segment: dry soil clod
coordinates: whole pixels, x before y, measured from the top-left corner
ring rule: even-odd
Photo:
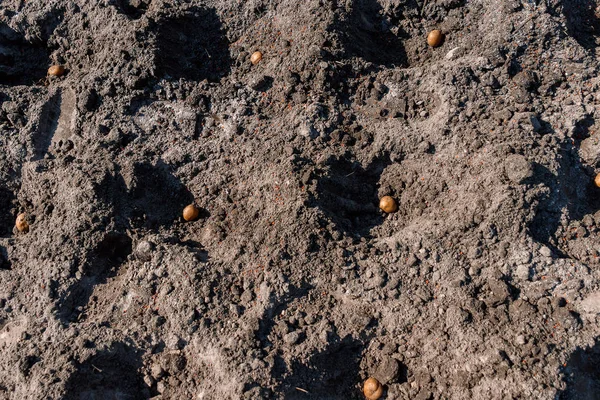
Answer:
[[[61,65],[52,65],[48,70],[48,75],[50,76],[54,76],[59,77],[63,75],[65,71],[65,67]]]
[[[200,211],[194,204],[189,204],[191,205],[186,206],[183,211],[183,217],[185,221],[193,221],[197,219],[199,215]]]
[[[17,216],[15,224],[16,227],[19,232],[27,233],[29,230],[29,225],[26,219],[26,213],[22,213]]]
[[[436,29],[437,30],[433,30],[428,34],[427,38],[427,42],[430,47],[438,47],[442,44],[443,40],[443,35],[441,31]]]
[[[600,173],[598,174],[597,174],[594,180],[595,185],[600,188]]]
[[[263,54],[259,51],[255,51],[251,56],[250,60],[253,65],[255,65],[259,63],[262,59],[263,58]]]
[[[363,388],[363,392],[365,396],[368,400],[376,400],[380,398],[383,394],[383,387],[380,382],[376,379],[370,376],[365,382]]]
[[[385,212],[386,213],[393,213],[397,211],[398,210],[398,206],[395,200],[390,196],[385,196],[380,199],[380,201],[379,206],[381,210]]]

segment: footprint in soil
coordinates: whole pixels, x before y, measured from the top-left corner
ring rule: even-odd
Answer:
[[[0,85],[32,85],[45,77],[50,62],[47,48],[45,43],[33,43],[26,41],[23,36],[5,24],[0,24]]]
[[[558,400],[597,400],[600,392],[600,342],[597,338],[595,346],[585,349],[579,348],[574,351],[562,372],[565,374],[565,378],[567,385],[566,389],[558,396]]]
[[[328,218],[335,223],[337,229],[345,233],[356,234],[362,236],[367,236],[372,228],[382,223],[383,217],[378,207],[377,185],[385,167],[391,163],[389,157],[385,156],[377,159],[365,167],[358,162],[345,157],[337,158],[332,157],[327,162],[325,172],[317,178],[316,192],[310,193],[311,206],[321,209]]]
[[[120,267],[132,252],[132,242],[131,238],[124,234],[116,232],[112,232],[105,235],[102,241],[100,241],[94,249],[87,254],[83,270],[83,275],[81,279],[75,283],[66,291],[67,295],[60,303],[59,310],[59,317],[63,323],[74,322],[79,320],[89,302],[91,296],[96,285],[102,284],[106,283],[108,279],[116,275]]]
[[[233,61],[230,56],[229,49],[229,44],[221,22],[214,8],[207,8],[193,7],[180,17],[166,19],[158,22],[157,48],[156,57],[157,69],[161,77],[169,77],[175,80],[182,78],[194,81],[201,81],[205,79],[215,82],[229,73]]]
[[[113,399],[146,399],[150,397],[150,390],[144,382],[138,372],[142,365],[142,352],[123,343],[114,343],[109,349],[99,351],[89,359],[76,365],[76,370],[66,383],[66,400],[90,400]]]
[[[293,362],[289,372],[285,366],[283,359],[276,360],[275,365],[279,365],[277,373],[281,376],[275,378],[281,380],[278,392],[283,393],[285,399],[350,399],[356,397],[356,383],[360,381],[359,371],[361,358],[365,344],[348,336],[343,339],[338,338],[332,338],[334,343],[326,349],[312,357],[308,363]],[[296,389],[300,388],[310,391],[309,395]]]

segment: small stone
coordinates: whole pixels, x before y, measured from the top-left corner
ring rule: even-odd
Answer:
[[[376,371],[374,375],[383,385],[387,385],[391,383],[394,383],[398,376],[400,371],[400,367],[398,361],[391,357],[385,357],[382,361],[378,366]]]
[[[584,313],[591,314],[600,314],[600,292],[592,292],[585,297],[579,304],[576,308]]]
[[[300,332],[296,331],[292,332],[291,332],[285,335],[283,339],[286,344],[288,344],[292,345],[297,344],[300,340]]]
[[[533,167],[531,163],[525,159],[525,157],[521,155],[514,154],[507,157],[504,166],[507,177],[514,183],[518,184],[528,178],[533,177]]]
[[[542,246],[539,250],[540,255],[541,255],[544,257],[550,258],[552,255],[552,251],[546,246]]]
[[[488,284],[491,291],[490,297],[486,301],[489,306],[497,306],[504,303],[508,298],[510,294],[507,286],[505,282],[501,280],[489,280]]]
[[[413,254],[412,254],[408,257],[407,262],[408,266],[410,266],[411,267],[416,265],[419,261],[417,257]]]
[[[150,242],[145,240],[143,240],[136,246],[135,253],[136,257],[141,261],[150,261],[152,257],[152,253],[154,249],[154,245]]]
[[[529,266],[525,265],[519,265],[516,270],[516,274],[519,279],[526,281],[524,280],[529,280],[530,276],[530,270]]]
[[[160,364],[156,363],[152,365],[151,370],[151,376],[156,380],[158,380],[163,377],[165,372],[161,366]]]
[[[455,58],[458,53],[460,52],[461,48],[459,47],[455,47],[448,52],[445,57],[447,60],[451,60]]]

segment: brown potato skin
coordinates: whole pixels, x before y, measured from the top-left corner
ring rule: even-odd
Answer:
[[[59,77],[63,75],[65,71],[65,70],[64,66],[60,65],[54,65],[48,68],[48,75],[53,76]]]
[[[253,65],[255,65],[257,64],[262,60],[263,56],[261,52],[259,51],[252,53],[250,60]]]
[[[438,47],[442,44],[443,40],[443,35],[441,31],[436,29],[437,30],[433,30],[428,34],[427,38],[427,42],[430,47]]]
[[[191,204],[187,206],[186,206],[183,211],[183,217],[185,221],[193,221],[198,218],[200,211],[195,205]]]
[[[380,382],[376,379],[370,376],[365,382],[363,388],[363,393],[368,400],[376,400],[380,398],[383,394],[383,387]]]
[[[385,196],[380,199],[380,201],[379,206],[381,210],[387,213],[393,213],[397,211],[398,210],[398,206],[395,200],[390,196]]]
[[[28,223],[26,219],[26,213],[22,213],[17,216],[15,224],[16,228],[19,232],[21,232],[25,233],[29,231],[29,227]]]

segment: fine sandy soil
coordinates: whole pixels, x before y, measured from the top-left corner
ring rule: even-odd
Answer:
[[[373,375],[385,386],[384,399],[600,399],[600,189],[593,184],[600,165],[600,62],[600,1],[586,0],[2,0],[0,8],[0,399],[362,399],[363,380]],[[397,199],[399,212],[384,215],[377,206],[384,194]],[[192,202],[202,210],[198,221],[184,222],[181,210]],[[426,34],[436,28],[446,35],[440,48],[427,47]],[[19,213],[25,213],[30,231],[20,233],[14,226]],[[49,65],[65,65],[62,77],[46,77]],[[264,53],[256,66],[249,60],[255,50]]]

